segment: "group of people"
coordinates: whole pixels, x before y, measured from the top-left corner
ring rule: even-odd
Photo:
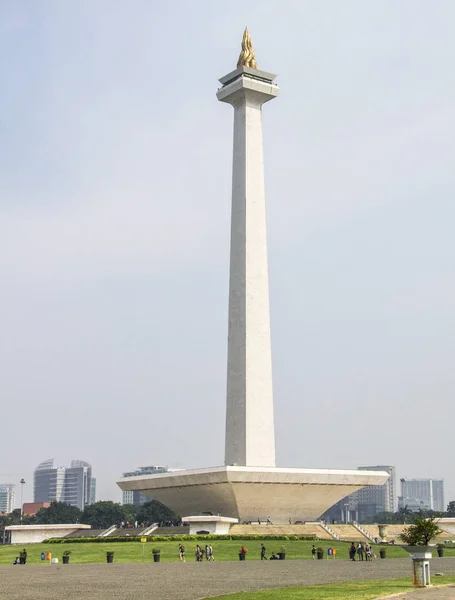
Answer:
[[[368,561],[373,560],[376,556],[371,545],[369,543],[359,542],[356,547],[355,542],[352,542],[349,548],[349,556],[352,561],[356,561],[356,553],[360,562],[364,560]]]
[[[196,545],[195,553],[196,561],[202,563],[204,554],[207,561],[214,561],[213,549],[211,544],[205,545],[205,553],[199,544]],[[179,544],[179,559],[181,562],[185,562],[185,548],[183,544]]]
[[[262,542],[261,545],[261,551],[260,556],[261,560],[268,560],[266,556],[266,548],[264,544]],[[279,553],[277,554],[274,552],[273,551],[269,559],[270,560],[281,560],[279,559],[283,557],[279,555],[281,554]]]
[[[16,557],[13,563],[14,564],[26,564],[27,558],[27,552],[24,548],[20,553],[18,557]]]
[[[143,523],[139,524],[138,521],[136,520],[133,524],[128,521],[122,521],[118,524],[118,528],[123,529],[127,528],[125,529],[133,528],[133,527],[137,529],[139,526],[140,525],[142,527],[145,525]]]

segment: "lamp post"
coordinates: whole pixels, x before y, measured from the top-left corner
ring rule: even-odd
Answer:
[[[24,478],[23,477],[20,481],[21,487],[21,511],[20,520],[22,524],[23,516],[23,487],[25,483],[26,483]]]

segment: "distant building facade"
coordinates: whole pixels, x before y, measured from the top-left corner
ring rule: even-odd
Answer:
[[[122,504],[132,504],[136,506],[140,506],[146,502],[152,500],[151,496],[145,495],[138,491],[122,491]],[[130,477],[144,475],[150,475],[173,471],[166,466],[147,466],[143,467],[139,467],[136,471],[131,472],[122,473],[122,477]]]
[[[94,477],[91,478],[90,493],[90,504],[94,504],[96,501],[96,478]]]
[[[72,461],[70,467],[54,467],[54,460],[50,459],[43,462],[35,469],[34,476],[34,502],[50,502],[54,500],[75,506],[82,510],[91,503],[91,493],[92,469],[90,464],[84,461],[76,460]]]
[[[389,474],[389,478],[383,485],[377,486],[367,486],[351,494],[340,501],[332,507],[322,516],[325,520],[334,522],[348,522],[357,521],[361,523],[373,518],[378,514],[385,512],[395,512],[397,508],[396,477],[395,466],[390,466],[376,465],[374,466],[358,467],[358,470],[379,471],[384,471]]]
[[[24,503],[23,506],[23,515],[26,516],[32,516],[36,515],[38,511],[42,508],[49,508],[50,504],[49,502],[34,502],[30,503]]]
[[[0,484],[0,513],[10,513],[14,510],[15,506],[15,484],[6,483],[4,484]]]
[[[444,479],[411,479],[403,478],[400,480],[401,486],[401,495],[399,499],[399,504],[400,508],[405,507],[412,511],[417,512],[420,510],[432,510],[438,512],[444,512],[446,508],[444,501]]]

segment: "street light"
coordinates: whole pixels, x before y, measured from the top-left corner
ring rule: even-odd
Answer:
[[[349,504],[347,503],[344,504],[345,508],[345,523],[348,524],[348,520],[349,516],[348,510]]]
[[[24,478],[23,477],[20,481],[21,487],[21,513],[20,520],[22,524],[23,514],[23,487],[25,483],[26,483]]]

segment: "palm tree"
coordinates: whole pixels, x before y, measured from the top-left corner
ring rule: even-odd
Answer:
[[[403,506],[405,507],[400,507],[399,512],[402,519],[403,524],[405,524],[409,521],[407,521],[408,517],[412,516],[413,513],[412,512],[408,507],[408,505]]]

